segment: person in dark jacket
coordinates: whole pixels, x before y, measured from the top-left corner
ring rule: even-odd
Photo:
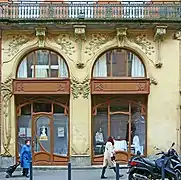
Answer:
[[[31,149],[30,144],[30,140],[25,140],[25,146],[24,144],[21,150],[20,159],[21,166],[23,169],[23,176],[29,177],[28,176],[30,166],[30,162],[32,159]]]

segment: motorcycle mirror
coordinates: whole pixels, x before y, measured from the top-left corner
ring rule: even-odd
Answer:
[[[175,144],[175,142],[173,142],[171,147],[173,147]]]

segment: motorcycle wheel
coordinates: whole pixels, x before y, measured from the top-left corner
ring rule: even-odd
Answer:
[[[133,172],[128,175],[128,180],[138,180],[138,178],[134,178],[133,174],[136,172]],[[156,180],[154,179],[151,177],[150,178],[148,174],[147,175],[148,180]],[[140,180],[142,180],[141,177]],[[142,175],[142,174],[141,173],[141,175]],[[181,179],[180,178],[180,180],[181,180]]]

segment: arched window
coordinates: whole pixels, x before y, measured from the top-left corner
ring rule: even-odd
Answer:
[[[101,56],[99,57],[94,66],[93,71],[93,77],[144,77],[146,76],[145,69],[145,68],[142,62],[138,56],[131,52],[127,50],[121,49],[114,49],[116,50],[111,50],[105,53]]]
[[[18,68],[17,74],[17,78],[61,78],[68,78],[68,69],[66,64],[64,60],[61,56],[54,52],[49,50],[36,50],[27,55],[21,62]]]

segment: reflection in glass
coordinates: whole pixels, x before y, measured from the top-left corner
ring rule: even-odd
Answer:
[[[111,115],[111,137],[112,135],[115,139],[115,150],[118,151],[126,151],[128,150],[127,145],[126,137],[127,129],[127,125],[129,116],[128,115],[120,114],[113,114],[115,115]]]
[[[34,147],[35,152],[45,151],[50,152],[50,128],[49,124],[50,126],[50,121],[49,117],[43,116],[39,117],[36,121],[36,132],[35,136],[36,134],[35,141],[35,149]]]
[[[51,106],[52,108],[51,104],[45,103],[34,103],[33,106],[33,112],[51,112],[52,110],[52,109]]]
[[[63,156],[67,156],[68,154],[68,116],[66,116],[62,113],[63,114],[55,114],[53,115],[54,119],[53,125],[54,127],[54,133],[53,131],[54,137],[54,154],[62,155]]]
[[[145,153],[145,137],[146,139],[145,134],[146,134],[145,129],[145,120],[144,116],[142,116],[140,111],[138,107],[135,113],[134,111],[132,115],[132,120],[134,128],[134,131],[132,132],[134,135],[132,145],[133,148],[134,146],[134,152],[136,155],[137,151],[140,151],[142,155]]]
[[[93,117],[94,136],[94,154],[96,155],[100,155],[104,153],[104,149],[105,143],[107,139],[108,134],[107,133],[108,119],[107,112],[107,108],[97,109],[97,114],[94,116]]]
[[[28,139],[32,140],[31,139],[31,115],[21,115],[18,119],[18,153],[20,157],[20,155],[21,149],[24,144],[25,144],[25,140]]]
[[[54,52],[47,50],[36,50],[26,56],[21,62],[18,69],[17,77],[20,78],[52,78],[57,77],[68,78],[68,69],[66,64],[64,60],[61,56]]]
[[[96,61],[93,71],[93,77],[127,77],[125,76],[132,77],[145,77],[145,73],[144,66],[140,58],[133,53],[129,51],[122,49],[118,49],[114,50],[111,50],[105,53]]]

